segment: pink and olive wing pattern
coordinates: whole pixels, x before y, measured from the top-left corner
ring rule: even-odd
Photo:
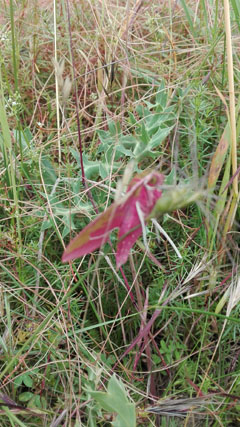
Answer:
[[[89,224],[70,242],[63,254],[62,259],[63,262],[69,261],[77,258],[87,254],[99,248],[107,241],[109,233],[115,228],[120,227],[121,222],[124,215],[124,211],[123,207],[113,203],[106,211],[101,214],[94,220]]]
[[[160,189],[164,179],[163,175],[153,171],[146,171],[135,176],[129,184],[126,195],[119,201],[115,202],[105,211],[89,224],[70,242],[65,251],[62,258],[63,261],[69,261],[87,254],[102,246],[106,242],[111,231],[115,228],[119,228],[118,242],[116,254],[117,268],[125,263],[128,257],[130,250],[142,232],[142,226],[136,206],[138,204],[143,216],[144,222],[155,207],[156,201],[160,198],[162,193]]]

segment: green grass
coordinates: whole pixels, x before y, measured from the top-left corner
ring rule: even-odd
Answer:
[[[0,171],[1,191],[0,214],[0,413],[2,426],[100,426],[117,425],[122,427],[147,426],[233,426],[239,424],[240,395],[239,296],[238,232],[239,212],[232,175],[237,157],[230,149],[234,114],[229,99],[229,43],[225,41],[226,27],[222,2],[210,0],[192,1],[144,2],[138,10],[134,1],[58,1],[54,15],[52,2],[18,0],[3,3],[0,7]],[[202,193],[201,200],[162,217],[158,221],[169,237],[160,236],[150,223],[147,227],[147,238],[151,254],[146,253],[142,238],[136,243],[126,264],[117,272],[114,254],[117,241],[117,232],[111,233],[111,245],[107,242],[102,249],[68,264],[61,263],[64,247],[74,235],[113,202],[117,184],[131,159],[136,159],[135,172],[157,167],[171,185],[181,182]],[[239,110],[239,63],[237,53],[239,38],[239,1],[231,0],[230,7],[233,72],[236,96],[235,120],[237,139],[240,131]],[[171,238],[181,254],[181,260],[170,242]]]

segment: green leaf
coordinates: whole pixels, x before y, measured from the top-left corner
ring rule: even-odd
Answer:
[[[105,164],[103,163],[101,163],[99,167],[99,173],[102,179],[103,179],[107,178],[108,174],[108,169],[107,169]]]
[[[41,232],[48,229],[53,225],[52,221],[48,220],[44,221],[43,222],[41,228]]]
[[[140,106],[139,104],[136,108],[136,111],[138,114],[140,118],[146,118],[150,113],[148,109],[144,106],[140,104]]]
[[[173,166],[170,173],[165,177],[164,184],[169,185],[173,185],[175,183],[176,179],[176,170],[175,166]]]
[[[137,121],[133,113],[129,112],[128,113],[130,122],[132,125],[136,125]]]
[[[23,376],[23,382],[27,388],[28,386],[30,389],[33,385],[33,381],[32,379],[29,375],[25,374]]]
[[[83,153],[83,162],[85,175],[87,179],[91,179],[99,175],[99,166],[100,162],[98,161],[94,161],[88,160],[88,159],[87,155]],[[79,169],[81,169],[80,158],[79,152],[72,148],[70,148],[70,151],[72,155],[76,161],[78,165]]]
[[[164,122],[166,121],[166,117],[161,113],[151,114],[146,120],[146,127],[148,132],[152,137],[152,134],[160,128],[163,127]]]
[[[107,392],[103,392],[93,391],[89,390],[89,394],[95,399],[102,408],[109,412],[117,412],[117,417],[113,424],[116,427],[124,427],[128,426],[135,427],[136,425],[136,419],[135,406],[133,403],[129,403],[126,391],[122,382],[113,375],[109,381],[108,386]]]
[[[156,94],[156,104],[161,105],[162,108],[164,109],[166,107],[167,103],[167,91],[165,89],[165,85],[164,81],[162,81]]]
[[[64,227],[62,234],[62,238],[65,238],[70,232],[72,230],[76,229],[76,227],[73,221],[73,215],[63,216],[62,221],[63,221],[65,226]]]
[[[15,141],[20,145],[23,150],[26,150],[30,148],[30,142],[31,142],[33,138],[31,133],[29,129],[27,127],[24,131],[20,131],[15,129],[13,132]]]
[[[121,133],[120,123],[118,122],[116,122],[112,120],[108,120],[108,127],[110,132],[112,136],[116,136],[120,131]]]
[[[126,148],[122,145],[118,144],[120,145],[117,145],[116,150],[117,155],[118,153],[117,159],[118,161],[118,157],[122,157],[122,153],[123,154],[126,156],[131,157],[133,156],[133,152],[130,150]],[[135,138],[135,142],[136,144],[136,140]]]
[[[151,139],[149,143],[150,148],[152,149],[160,145],[167,136],[168,136],[172,129],[172,127],[168,127],[163,129],[159,128],[159,129],[154,135]]]
[[[140,140],[145,144],[143,145],[147,145],[150,139],[144,123],[142,123],[141,126],[141,135],[139,136]]]
[[[27,402],[33,397],[33,393],[29,392],[23,392],[25,393],[21,393],[19,396],[19,400],[22,402]]]
[[[53,166],[51,162],[45,157],[43,157],[42,160],[41,165],[42,163],[42,171],[43,177],[45,184],[50,184],[54,185],[56,181],[57,177]]]
[[[42,409],[44,407],[42,403],[43,397],[42,398],[38,395],[33,395],[29,403],[28,402],[28,407],[31,408],[37,408]]]
[[[22,375],[18,376],[18,377],[14,379],[14,385],[17,387],[21,385],[23,381],[23,375]]]
[[[122,135],[119,139],[119,141],[124,147],[128,149],[136,147],[135,146],[137,141],[135,136],[131,135]]]

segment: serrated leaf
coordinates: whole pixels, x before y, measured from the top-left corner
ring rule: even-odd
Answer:
[[[172,129],[172,127],[168,127],[166,128],[159,128],[157,132],[154,134],[152,138],[147,140],[146,137],[144,143],[142,137],[139,141],[134,150],[134,155],[138,162],[145,158],[149,158],[149,157],[154,159],[158,157],[160,153],[161,152],[153,150],[157,147],[159,147],[163,140],[168,136]],[[146,135],[148,135],[147,133],[146,131]]]
[[[148,146],[149,146],[151,150],[160,145],[163,141],[169,134],[171,131],[173,127],[169,127],[162,129],[160,128],[153,136],[149,142]]]
[[[119,139],[119,141],[124,147],[129,149],[130,148],[134,148],[137,142],[136,137],[132,135],[122,135]]]
[[[87,179],[91,179],[99,175],[99,166],[100,162],[98,160],[94,161],[90,161],[87,156],[87,155],[83,153],[83,162],[85,175]],[[72,155],[75,159],[78,165],[79,169],[81,169],[80,158],[79,152],[78,152],[72,148],[70,148],[70,151]]]
[[[166,117],[161,113],[153,113],[155,114],[151,114],[151,116],[146,118],[146,128],[149,134],[153,134],[156,128],[157,129],[163,127],[164,122],[166,121]]]
[[[132,157],[133,154],[132,151],[126,148],[122,145],[118,145],[116,148],[116,152],[120,155],[124,154],[125,156]],[[119,158],[115,159],[118,160],[118,159]]]
[[[101,130],[97,130],[97,133],[102,143],[112,144],[114,142],[114,138],[113,140],[111,133],[108,131]]]
[[[150,157],[154,159],[160,155],[160,152],[156,151],[152,151],[150,147],[146,147],[140,142],[139,142],[134,151],[134,155],[136,159],[136,161],[140,162],[142,160]]]

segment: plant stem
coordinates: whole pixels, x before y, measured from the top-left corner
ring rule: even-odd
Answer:
[[[230,112],[231,139],[232,168],[232,174],[234,175],[237,170],[237,153],[236,130],[235,105],[234,77],[233,68],[232,46],[231,35],[230,8],[229,7],[229,0],[224,0],[224,12],[225,22],[226,44],[227,56],[228,76],[229,90]],[[233,190],[235,195],[234,199],[237,199],[238,191],[238,177],[236,176],[233,181]]]

